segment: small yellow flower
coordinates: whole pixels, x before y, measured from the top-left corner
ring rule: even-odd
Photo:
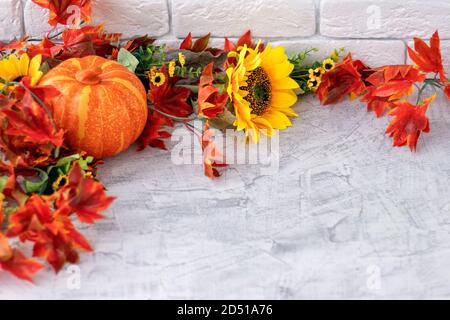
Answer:
[[[69,180],[67,175],[60,175],[55,181],[52,186],[53,190],[56,191],[65,186],[69,183]]]
[[[171,61],[170,63],[169,61],[169,76],[172,77],[173,77],[175,73],[176,63],[175,61]]]
[[[40,69],[42,61],[42,55],[38,55],[34,57],[30,60],[29,55],[25,53],[20,56],[20,59],[16,54],[12,54],[8,57],[0,60],[0,79],[5,82],[18,81],[23,77],[28,76],[30,77],[32,86],[36,85],[43,75],[43,73]],[[4,86],[3,84],[0,84],[0,90],[2,90]]]
[[[316,89],[320,86],[321,82],[321,79],[319,78],[314,78],[309,80],[308,80],[307,84],[309,88],[313,91],[318,90]]]
[[[156,72],[151,75],[151,79],[150,80],[152,84],[158,87],[162,86],[165,82],[166,81],[166,77],[164,73],[160,72]]]
[[[180,51],[178,55],[178,59],[179,61],[181,66],[184,67],[184,66],[186,62],[184,54],[181,52]]]
[[[325,70],[321,67],[319,67],[315,69],[309,69],[309,73],[310,79],[319,78],[325,73]]]
[[[328,72],[329,71],[333,70],[335,66],[335,61],[334,63],[333,59],[329,58],[323,61],[323,69]]]

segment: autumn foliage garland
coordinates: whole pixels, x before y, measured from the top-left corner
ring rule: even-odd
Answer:
[[[431,87],[442,91],[450,98],[450,85],[443,68],[438,31],[433,35],[428,46],[422,39],[415,39],[414,48],[407,48],[414,65],[393,65],[371,68],[362,61],[353,59],[351,54],[341,60],[341,50],[336,50],[323,60],[308,64],[305,59],[313,49],[301,52],[288,58],[283,47],[272,48],[270,44],[253,41],[249,30],[235,43],[226,38],[222,49],[209,47],[209,34],[195,41],[190,33],[177,49],[171,49],[146,36],[133,39],[121,45],[120,34],[106,34],[101,26],[89,24],[92,9],[90,0],[55,1],[49,0],[33,0],[36,4],[49,10],[49,21],[50,26],[76,24],[53,36],[51,31],[44,39],[34,40],[26,37],[9,43],[0,43],[0,146],[3,155],[0,164],[0,269],[7,271],[22,279],[31,281],[34,274],[44,267],[36,258],[44,259],[57,272],[67,263],[77,263],[81,251],[92,251],[91,245],[75,227],[77,223],[92,224],[103,217],[100,212],[108,208],[114,199],[106,195],[103,185],[96,178],[96,168],[102,160],[92,158],[89,153],[69,145],[65,138],[65,128],[59,128],[53,117],[52,102],[63,94],[51,86],[44,86],[40,81],[43,75],[68,59],[98,56],[120,63],[137,76],[148,91],[148,114],[147,123],[138,141],[140,150],[150,147],[166,149],[165,140],[171,137],[170,128],[179,122],[197,136],[204,154],[205,175],[212,178],[220,176],[220,169],[226,166],[226,159],[214,140],[212,128],[222,130],[230,128],[241,131],[249,143],[258,143],[261,134],[269,136],[292,125],[290,118],[297,116],[293,108],[299,95],[315,93],[323,105],[335,104],[347,97],[360,98],[377,117],[387,114],[393,118],[386,131],[396,146],[408,146],[413,151],[422,132],[429,132],[431,126],[425,112],[436,96],[423,97],[426,88]],[[204,129],[200,131],[189,123],[196,118],[204,123]],[[414,88],[418,89],[418,97],[414,104],[405,99],[414,92]],[[26,255],[22,244],[31,244],[33,259]],[[74,5],[79,9],[80,16],[75,19],[71,13]]]

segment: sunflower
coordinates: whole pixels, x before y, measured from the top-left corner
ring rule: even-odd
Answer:
[[[331,58],[324,60],[323,63],[323,69],[328,72],[329,71],[333,70],[335,66],[335,61]]]
[[[2,82],[6,82],[19,81],[22,77],[29,76],[31,80],[31,85],[35,86],[43,75],[43,73],[40,69],[42,60],[42,55],[38,55],[30,60],[29,55],[25,53],[20,56],[20,60],[15,54],[12,54],[8,57],[0,60],[0,78]],[[4,84],[0,83],[0,90],[4,88]]]
[[[270,137],[274,135],[274,129],[285,129],[293,124],[287,116],[298,116],[291,108],[297,101],[297,96],[293,90],[300,87],[290,76],[294,66],[290,63],[283,47],[272,48],[269,44],[263,52],[259,52],[259,42],[255,49],[249,48],[245,45],[228,54],[230,58],[235,58],[237,62],[227,69],[228,83],[227,91],[234,105],[236,120],[234,124],[238,130],[245,130],[247,135],[251,135],[254,142],[258,143],[260,131]]]
[[[152,84],[158,87],[162,86],[166,81],[166,77],[165,73],[155,70],[157,69],[152,69],[152,70],[150,73],[150,80]]]

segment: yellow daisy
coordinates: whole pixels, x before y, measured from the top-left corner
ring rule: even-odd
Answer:
[[[321,78],[310,78],[307,83],[308,87],[313,91],[317,90],[321,83]]]
[[[330,58],[323,61],[323,69],[326,71],[330,71],[335,68],[335,63],[333,59]]]
[[[150,80],[152,84],[158,87],[162,86],[165,82],[166,80],[166,76],[164,73],[160,72],[152,72],[151,75]]]
[[[238,130],[245,130],[247,136],[251,135],[254,142],[258,143],[260,131],[269,136],[273,136],[275,129],[285,129],[293,124],[287,116],[298,116],[291,108],[297,101],[297,96],[293,90],[300,87],[290,76],[294,66],[290,63],[283,47],[272,48],[269,44],[261,54],[258,45],[254,50],[244,45],[228,55],[238,61],[227,69],[228,83],[227,91],[234,105],[236,120],[234,124]]]
[[[325,70],[321,67],[314,69],[309,69],[309,75],[310,79],[319,78],[325,73]]]
[[[0,60],[0,79],[4,82],[8,82],[17,81],[21,78],[27,76],[31,77],[31,85],[36,85],[43,75],[43,73],[40,69],[42,60],[42,55],[38,55],[30,60],[29,55],[25,53],[20,56],[20,60],[15,54],[12,54],[8,57]],[[3,89],[4,85],[0,83],[0,89]]]

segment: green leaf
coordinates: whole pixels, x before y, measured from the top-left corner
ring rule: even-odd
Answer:
[[[124,66],[132,72],[135,73],[136,69],[139,64],[139,60],[131,53],[127,50],[123,48],[122,47],[119,51],[118,58],[117,62],[121,64]]]
[[[39,172],[38,176],[40,180],[36,181],[24,180],[24,189],[27,194],[36,193],[42,194],[45,190],[47,186],[49,178],[46,172],[42,170],[36,168],[33,170],[35,170]]]
[[[6,176],[0,176],[0,192],[3,192],[4,189],[8,180],[8,177]]]

